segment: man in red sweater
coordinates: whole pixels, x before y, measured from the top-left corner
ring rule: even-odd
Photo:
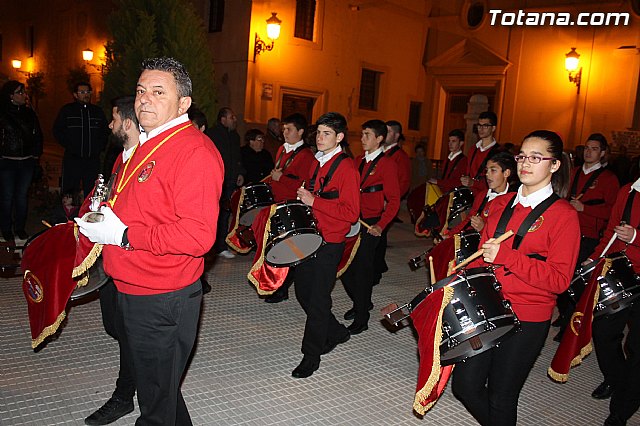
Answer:
[[[304,356],[301,362],[292,372],[294,378],[305,378],[310,376],[319,368],[321,355],[328,353],[339,344],[347,341],[350,337],[349,331],[345,326],[338,322],[331,311],[331,291],[335,281],[339,262],[343,253],[346,237],[352,223],[356,223],[360,211],[359,180],[358,173],[350,159],[342,151],[340,144],[347,132],[347,121],[340,113],[330,112],[320,117],[316,123],[317,127],[316,141],[318,149],[316,156],[317,160],[307,189],[301,187],[297,191],[297,196],[305,204],[311,207],[318,224],[318,228],[325,242],[313,257],[297,266],[295,270],[295,290],[296,296],[307,316],[302,344],[302,352]]]
[[[385,140],[387,128],[384,122],[380,120],[369,120],[362,125],[362,133],[361,140],[364,152],[354,160],[354,165],[358,168],[360,176],[360,218],[371,228],[361,227],[361,238],[359,247],[349,267],[342,277],[345,289],[355,305],[345,315],[345,319],[355,320],[348,328],[352,335],[358,334],[368,329],[369,313],[373,283],[373,271],[371,264],[375,251],[383,231],[397,214],[400,203],[400,190],[398,185],[396,164],[390,158],[385,156],[380,144]]]
[[[433,178],[429,180],[430,183],[437,184],[443,193],[447,192],[461,185],[461,177],[468,175],[468,161],[462,150],[464,145],[465,136],[463,131],[459,129],[453,129],[448,136],[448,147],[450,152],[447,157],[443,169],[442,177],[438,179]]]
[[[497,117],[495,113],[490,111],[481,112],[478,119],[477,130],[480,140],[473,146],[468,154],[469,162],[468,171],[468,175],[461,178],[461,183],[465,186],[470,187],[477,192],[487,189],[486,181],[484,178],[486,163],[500,148],[494,137],[497,123]]]
[[[191,101],[191,81],[184,65],[171,58],[151,58],[142,63],[143,70],[137,82],[135,106],[136,115],[143,130],[137,148],[118,176],[107,207],[102,207],[103,221],[93,223],[77,220],[81,232],[92,242],[102,244],[105,273],[112,277],[117,288],[118,309],[122,315],[133,361],[140,415],[138,424],[170,424],[191,425],[191,420],[179,387],[196,338],[202,295],[200,279],[204,264],[203,258],[215,241],[218,206],[224,174],[221,157],[211,141],[192,125],[187,114]]]

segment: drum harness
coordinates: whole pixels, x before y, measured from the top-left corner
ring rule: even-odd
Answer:
[[[454,162],[448,161],[447,162],[446,161],[444,171],[443,169],[442,179],[446,179],[447,177],[447,172],[453,173],[453,172],[460,161],[464,156],[463,152],[455,157],[453,161]],[[448,170],[449,166],[450,165],[451,165],[451,169],[450,171]]]
[[[601,167],[593,173],[585,183],[579,194],[577,194],[578,178],[579,174],[583,169],[579,168],[574,175],[574,177],[570,192],[571,198],[584,195],[589,188],[594,182],[601,173],[605,171],[605,167]],[[582,203],[590,206],[604,204],[606,200],[602,199],[594,199],[592,200],[583,201]]]
[[[322,180],[321,178],[320,186],[317,192],[314,190],[317,176],[320,169],[320,164],[318,164],[311,179],[309,183],[310,192],[314,193],[322,198],[331,200],[339,198],[339,190],[323,192],[324,187],[329,183],[333,175],[337,169],[340,163],[345,159],[349,158],[348,155],[344,153],[340,153],[331,165],[327,174]]]
[[[374,185],[366,187],[363,186],[368,177],[372,174],[377,164],[385,154],[381,152],[375,159],[373,159],[360,183],[360,193],[372,193],[384,190],[383,189],[383,184]],[[361,177],[366,162],[364,156],[359,166],[359,174]]]
[[[298,153],[302,151],[303,149],[308,148],[308,144],[304,143],[294,150],[291,156],[287,159],[282,167],[284,171],[290,164]],[[285,153],[285,149],[283,148],[279,155],[275,165],[275,169],[279,168],[280,163]],[[292,174],[286,174],[286,176],[292,179],[299,179],[299,177]]]

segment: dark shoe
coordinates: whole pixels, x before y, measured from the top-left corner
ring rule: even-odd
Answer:
[[[354,319],[356,314],[355,309],[356,308],[350,308],[344,315],[344,319],[347,320],[352,320]],[[371,302],[369,305],[369,310],[370,312],[373,308],[374,306]]]
[[[603,400],[601,399],[606,399],[610,398],[613,392],[613,387],[605,382],[602,382],[592,393],[591,395],[593,398]]]
[[[267,303],[279,303],[286,300],[289,298],[288,291],[282,291],[276,290],[273,294],[266,296],[264,300]]]
[[[330,343],[327,343],[322,353],[323,355],[329,353],[336,348],[338,344],[346,343],[349,339],[350,339],[351,335],[350,333],[345,333],[345,335],[338,339]]]
[[[29,236],[28,235],[24,230],[21,230],[16,232],[16,235],[19,240],[23,240],[24,241],[28,240]]]
[[[85,425],[106,425],[113,422],[127,414],[131,413],[134,409],[134,405],[132,400],[128,401],[123,400],[113,395],[102,407],[85,419]]]
[[[556,342],[561,342],[565,329],[563,326],[554,337],[553,340]]]
[[[351,335],[356,335],[368,330],[368,324],[358,324],[355,322],[346,328],[349,330],[349,331]]]
[[[211,285],[209,284],[207,280],[202,277],[201,278],[203,295],[209,293],[212,289]]]
[[[604,423],[604,426],[626,426],[627,422],[623,420],[618,416],[614,414],[610,414],[607,418]]]
[[[309,358],[305,356],[301,362],[292,372],[292,376],[295,378],[305,378],[309,377],[318,369],[320,364],[320,360],[318,358],[317,360]]]

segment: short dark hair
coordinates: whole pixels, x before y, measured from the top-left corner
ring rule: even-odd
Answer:
[[[385,124],[390,127],[395,131],[393,132],[399,133],[401,136],[402,134],[402,126],[400,122],[396,120],[390,120],[385,123]]]
[[[376,137],[376,138],[382,136],[382,143],[385,140],[388,132],[387,125],[384,121],[377,119],[372,119],[374,120],[369,120],[362,124],[362,130],[367,129],[372,129]]]
[[[326,126],[330,128],[336,132],[336,134],[343,133],[346,138],[347,132],[347,121],[345,117],[341,114],[336,112],[328,112],[319,117],[315,124],[318,126],[322,125]]]
[[[490,111],[484,111],[479,114],[478,120],[483,119],[488,119],[493,126],[497,126],[497,116],[494,112]]]
[[[460,141],[464,141],[465,139],[465,133],[460,129],[453,129],[455,130],[451,130],[448,134],[449,137],[457,137]]]
[[[218,111],[217,118],[218,119],[216,119],[218,123],[221,123],[222,118],[226,117],[228,113],[233,113],[233,110],[229,107],[223,107]]]
[[[117,109],[118,113],[123,120],[128,119],[132,121],[138,127],[138,120],[136,115],[134,106],[135,100],[135,96],[121,96],[115,98],[111,100],[111,106]]]
[[[187,112],[190,121],[195,122],[198,128],[204,126],[205,130],[208,128],[208,121],[206,116],[199,108],[192,104]]]
[[[255,140],[258,136],[264,136],[264,134],[261,130],[257,129],[254,128],[247,131],[244,136],[244,141],[248,144],[251,140]]]
[[[174,78],[177,88],[178,95],[181,97],[189,97],[192,93],[192,82],[188,73],[184,65],[175,59],[170,57],[160,57],[158,58],[147,58],[142,63],[142,71],[149,70],[154,70],[167,72],[171,73]]]
[[[605,136],[601,133],[595,133],[588,136],[587,141],[591,140],[599,142],[601,151],[605,151],[609,148],[608,142]]]
[[[80,82],[75,83],[74,88],[74,93],[77,93],[79,89],[80,86],[86,86],[88,87],[90,91],[92,91],[92,87],[90,83],[82,81]]]
[[[305,116],[299,113],[293,113],[286,117],[281,120],[281,124],[293,124],[297,130],[302,130],[306,131],[307,125],[308,127],[308,122]]]
[[[515,159],[514,155],[508,152],[504,151],[505,152],[500,152],[487,159],[487,162],[490,161],[495,163],[499,165],[503,172],[507,170],[511,171],[510,175],[508,178],[508,183],[513,183],[518,181],[517,168],[517,163]]]

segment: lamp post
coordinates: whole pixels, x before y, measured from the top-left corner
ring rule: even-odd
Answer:
[[[94,57],[94,53],[92,49],[88,48],[87,48],[82,51],[82,57],[85,62],[86,63],[84,64],[92,67],[99,71],[101,75],[104,75],[104,65],[102,64],[98,65],[90,63]]]
[[[574,83],[577,87],[577,94],[581,93],[580,92],[581,78],[582,71],[582,67],[578,68],[579,62],[580,54],[576,52],[576,48],[572,47],[570,52],[565,54],[565,67],[569,74],[569,81]]]
[[[271,43],[267,44],[260,38],[257,32],[255,33],[254,48],[254,55],[253,62],[255,62],[257,55],[264,51],[271,51],[274,46],[274,41],[278,39],[280,34],[281,23],[282,21],[276,16],[277,14],[276,12],[272,12],[272,16],[266,20],[267,24],[267,35],[270,40],[271,38]]]

